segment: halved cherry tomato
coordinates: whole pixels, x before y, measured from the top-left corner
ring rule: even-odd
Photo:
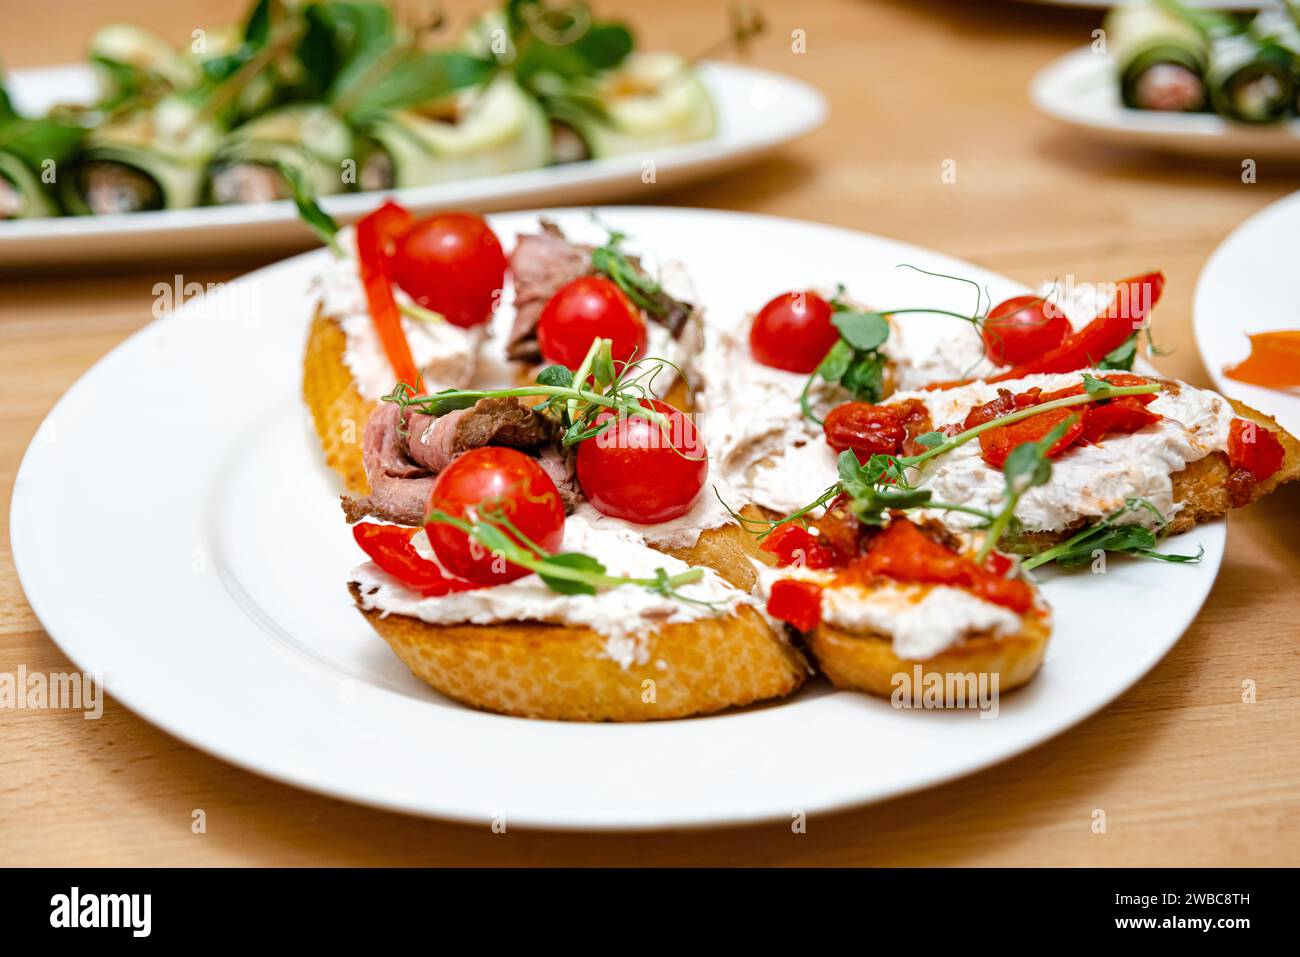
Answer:
[[[1024,614],[1033,606],[1033,590],[1022,580],[1005,578],[1000,574],[978,566],[970,559],[931,539],[910,521],[900,519],[894,521],[872,540],[869,551],[837,576],[837,581],[860,582],[873,576],[881,576],[900,581],[945,585],[964,588],[986,600]]]
[[[564,509],[555,483],[534,459],[518,451],[501,447],[484,447],[464,452],[439,474],[431,494],[430,508],[440,510],[454,517],[472,520],[501,516],[508,520],[526,541],[507,529],[510,538],[527,549],[530,542],[547,553],[559,550],[563,539]],[[450,573],[479,584],[502,584],[529,574],[526,568],[509,563],[471,539],[464,532],[446,524],[430,523],[425,527],[438,560]]]
[[[504,282],[506,258],[498,238],[482,218],[467,213],[441,213],[414,223],[397,240],[391,263],[392,275],[398,286],[422,306],[443,315],[450,323],[467,328],[486,322],[492,315]]]
[[[1025,295],[1008,299],[991,309],[982,326],[981,333],[989,359],[998,365],[1018,364],[1027,362],[1059,346],[1071,331],[1070,323],[1062,312],[1052,309],[1053,315],[1048,316],[1043,298],[1039,296]]]
[[[411,386],[418,394],[422,389],[421,374],[414,362],[402,325],[400,312],[392,292],[389,255],[396,236],[409,225],[411,217],[409,212],[390,201],[357,222],[356,233],[360,274],[372,322],[397,380]]]
[[[434,596],[481,587],[474,583],[449,575],[436,563],[420,555],[412,543],[412,538],[419,528],[369,523],[359,523],[353,526],[354,539],[379,568],[406,586],[427,596]]]
[[[596,417],[596,425],[611,423],[603,432],[578,444],[577,474],[585,496],[601,513],[639,524],[653,524],[676,518],[689,511],[709,476],[706,449],[692,421],[684,414],[664,401],[649,399],[640,403],[665,415],[670,423],[666,429],[639,415],[620,416],[610,410]]]
[[[864,463],[874,454],[898,454],[907,432],[895,408],[859,402],[845,402],[836,407],[828,414],[824,424],[824,432],[827,443],[838,453],[851,448],[859,460]]]
[[[1277,472],[1285,461],[1285,449],[1274,432],[1254,422],[1236,417],[1230,424],[1228,451],[1230,464],[1233,468],[1247,470],[1257,482],[1263,481]]]
[[[831,568],[841,563],[841,559],[834,548],[820,536],[815,536],[807,529],[792,523],[777,527],[760,545],[760,549],[776,557],[778,567],[787,567],[793,565],[815,569]]]
[[[645,355],[647,338],[645,321],[640,311],[612,280],[599,276],[587,276],[574,280],[562,287],[544,306],[537,327],[538,342],[542,355],[547,361],[575,369],[582,363],[595,338],[612,339],[611,354],[616,362],[624,363]]]
[[[821,621],[821,586],[814,582],[795,579],[780,579],[772,584],[767,603],[767,612],[774,618],[787,622],[802,632],[812,631]]]
[[[1079,439],[1084,429],[1084,416],[1078,408],[1064,408],[1053,410],[1003,426],[991,429],[979,435],[983,461],[996,468],[1002,468],[1007,458],[1014,449],[1025,443],[1042,441],[1055,428],[1068,420],[1074,420],[1046,453],[1050,459],[1060,455]]]
[[[813,292],[786,292],[775,297],[763,306],[756,316],[750,332],[750,349],[755,360],[767,366],[803,374],[812,373],[839,338],[839,332],[831,322],[833,309],[827,301]]]

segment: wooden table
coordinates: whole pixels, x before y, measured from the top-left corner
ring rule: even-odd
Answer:
[[[1143,681],[1104,712],[1028,754],[954,784],[865,809],[813,818],[802,836],[783,825],[652,836],[562,835],[448,825],[363,809],[269,782],[185,746],[110,700],[99,722],[68,712],[0,712],[0,861],[28,864],[1295,864],[1300,846],[1300,650],[1295,640],[1300,613],[1300,489],[1291,489],[1230,518],[1229,553],[1213,594],[1182,642]],[[772,27],[753,52],[753,62],[806,78],[825,90],[833,104],[830,124],[774,159],[706,184],[658,195],[658,202],[767,212],[859,228],[942,250],[1032,284],[1048,277],[1115,278],[1159,266],[1170,280],[1157,317],[1166,373],[1208,385],[1190,330],[1193,283],[1210,252],[1237,223],[1300,184],[1296,174],[1261,164],[1257,184],[1242,184],[1238,162],[1179,163],[1080,143],[1036,114],[1025,94],[1031,74],[1054,57],[1088,40],[1097,15],[1017,4],[896,0],[763,0]],[[47,410],[73,381],[114,345],[150,320],[151,285],[175,271],[169,266],[96,275],[75,265],[50,276],[0,278],[0,483],[7,501],[21,456]],[[87,0],[10,6],[1,51],[11,67],[74,60],[105,8]],[[30,612],[14,573],[5,533],[0,545],[0,672],[65,670],[71,666]],[[721,31],[722,5],[691,0],[601,0],[601,8],[625,10],[649,44],[700,49]],[[150,22],[177,39],[236,16],[236,2],[115,0],[113,16]],[[249,263],[184,263],[186,280],[222,280],[246,270]],[[207,833],[191,833],[191,812],[206,810]],[[807,53],[792,53],[790,35],[806,30]],[[1092,833],[1093,810],[1107,813],[1107,833]],[[1257,703],[1241,702],[1246,679],[1257,685]],[[956,162],[956,183],[941,180],[944,160]]]

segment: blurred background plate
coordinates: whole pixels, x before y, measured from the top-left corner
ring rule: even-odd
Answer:
[[[704,62],[696,66],[713,99],[718,115],[718,133],[706,140],[663,148],[651,154],[579,162],[431,186],[385,191],[417,214],[448,208],[489,211],[543,204],[580,204],[634,197],[642,202],[652,190],[682,185],[748,162],[818,127],[829,114],[825,98],[812,86],[779,73],[731,64]],[[0,268],[38,264],[102,262],[162,256],[175,257],[232,252],[247,253],[308,246],[314,241],[288,201],[268,203],[88,217],[62,217],[0,223]],[[87,102],[94,98],[94,77],[89,67],[77,65],[13,71],[8,77],[14,104],[20,112],[35,116],[58,102]],[[322,205],[340,220],[349,222],[378,205],[378,193],[363,193],[325,198]],[[645,160],[654,159],[654,182],[643,182]]]
[[[1122,104],[1112,59],[1084,46],[1056,60],[1033,77],[1030,88],[1031,100],[1041,112],[1075,129],[1091,140],[1166,151],[1236,159],[1288,159],[1300,162],[1300,119],[1259,126],[1233,122],[1211,114],[1167,113],[1129,109]]]
[[[1225,376],[1223,370],[1245,359],[1250,350],[1247,334],[1281,330],[1300,330],[1300,268],[1297,263],[1297,252],[1300,247],[1300,193],[1295,193],[1269,206],[1235,229],[1210,257],[1198,281],[1194,303],[1194,332],[1201,357],[1218,390],[1276,418],[1292,434],[1300,433],[1300,394],[1247,384]]]

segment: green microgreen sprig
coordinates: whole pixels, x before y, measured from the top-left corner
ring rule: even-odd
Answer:
[[[1065,567],[1075,567],[1086,564],[1095,559],[1098,551],[1128,554],[1144,558],[1174,563],[1197,563],[1203,558],[1204,547],[1199,545],[1197,555],[1186,555],[1160,552],[1155,549],[1168,521],[1155,505],[1143,498],[1130,498],[1119,508],[1060,544],[1026,558],[1021,565],[1027,570],[1052,562]],[[1154,520],[1154,528],[1133,522],[1118,524],[1122,517],[1137,511],[1146,511]]]
[[[663,568],[656,568],[652,578],[611,575],[603,564],[592,556],[579,552],[549,553],[532,542],[510,521],[501,507],[484,502],[474,512],[474,520],[457,517],[438,509],[431,510],[425,519],[426,523],[444,524],[459,530],[492,553],[510,563],[534,572],[551,590],[564,595],[595,595],[598,589],[628,586],[640,587],[655,594],[696,604],[712,607],[721,603],[707,601],[683,594],[678,590],[683,586],[698,582],[704,578],[705,572],[702,568],[692,568],[672,576]]]

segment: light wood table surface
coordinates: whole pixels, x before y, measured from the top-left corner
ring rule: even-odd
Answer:
[[[1230,518],[1228,555],[1206,608],[1178,645],[1139,685],[1092,719],[1023,756],[951,785],[864,809],[811,818],[803,835],[786,824],[679,834],[597,836],[490,830],[420,820],[359,808],[265,780],[198,752],[136,717],[110,698],[99,722],[72,712],[0,712],[0,864],[909,864],[1294,864],[1300,861],[1300,521],[1300,490],[1293,488]],[[1297,175],[1262,163],[1256,184],[1242,184],[1238,162],[1175,162],[1079,142],[1034,113],[1025,92],[1033,72],[1089,37],[1098,14],[1010,3],[925,0],[765,0],[771,31],[754,47],[752,62],[811,80],[830,96],[829,124],[773,159],[705,184],[655,195],[661,203],[758,211],[863,229],[941,250],[1032,284],[1051,277],[1116,278],[1159,267],[1169,280],[1157,317],[1158,339],[1175,352],[1158,363],[1166,373],[1209,385],[1191,335],[1190,311],[1195,281],[1212,248],[1241,220],[1300,185]],[[73,264],[51,275],[0,276],[0,493],[8,503],[20,458],[46,412],[69,385],[112,347],[150,320],[151,286],[178,271],[199,282],[227,279],[257,264],[223,261],[94,272]],[[92,29],[108,15],[145,22],[177,39],[237,17],[238,2],[57,0],[8,6],[0,51],[10,67],[77,60]],[[71,666],[33,617],[12,569],[6,505],[0,519],[0,672],[66,670]],[[639,25],[644,42],[689,52],[705,48],[721,31],[723,4],[696,0],[599,0]],[[194,808],[207,811],[207,833],[190,832]],[[792,53],[790,35],[806,30],[807,53]],[[1094,809],[1107,813],[1107,833],[1091,832]],[[956,161],[956,183],[940,179],[944,160]],[[1258,687],[1255,704],[1240,700],[1247,678]],[[453,15],[479,5],[450,2]]]

